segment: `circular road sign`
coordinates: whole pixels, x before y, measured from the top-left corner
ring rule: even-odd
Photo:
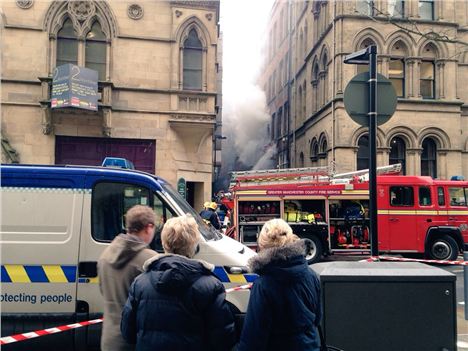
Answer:
[[[368,114],[369,110],[369,87],[368,83],[369,75],[368,71],[355,75],[345,88],[344,97],[344,105],[347,112],[355,122],[363,126],[369,126],[369,118]],[[397,98],[395,90],[390,80],[381,74],[377,74],[377,100],[376,104],[377,114],[377,126],[387,122],[395,112],[397,103]]]

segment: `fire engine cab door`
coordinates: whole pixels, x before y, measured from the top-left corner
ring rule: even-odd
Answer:
[[[414,206],[415,202],[415,194],[414,187],[406,185],[398,186],[390,186],[389,193],[390,204],[387,219],[388,217],[388,226],[390,247],[389,247],[390,251],[414,251],[417,246],[417,222],[415,218],[416,211]]]

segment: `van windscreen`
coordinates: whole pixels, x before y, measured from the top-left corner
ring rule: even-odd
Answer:
[[[178,206],[182,209],[184,213],[188,213],[194,217],[198,225],[199,230],[202,236],[207,240],[217,240],[222,238],[222,234],[218,232],[210,225],[206,224],[196,211],[187,203],[185,199],[167,183],[163,183],[165,184],[161,184],[162,188],[170,195],[174,202],[176,202]]]

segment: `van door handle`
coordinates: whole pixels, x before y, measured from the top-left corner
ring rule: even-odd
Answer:
[[[392,222],[397,222],[400,220],[397,218],[390,218],[389,221]]]
[[[432,222],[432,219],[428,218],[427,220],[426,218],[426,222]]]
[[[456,219],[456,217],[448,217],[448,220],[451,221],[455,221]]]
[[[93,278],[97,277],[97,262],[95,261],[82,261],[84,262],[79,262],[78,271],[78,275],[79,277],[88,278]]]

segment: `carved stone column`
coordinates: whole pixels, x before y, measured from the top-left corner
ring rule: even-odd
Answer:
[[[407,74],[405,78],[405,83],[407,90],[407,94],[408,98],[412,98],[415,97],[415,84],[416,84],[414,76],[415,76],[414,72],[415,68],[415,60],[413,59],[407,59],[406,62]]]
[[[102,131],[103,135],[107,137],[111,137],[112,133],[112,110],[109,108],[103,108],[103,120]]]
[[[52,120],[51,109],[49,105],[49,102],[43,101],[40,102],[41,108],[41,113],[42,117],[41,119],[42,133],[46,135],[52,134],[53,130],[53,125]]]
[[[436,61],[436,83],[438,94],[439,95],[435,97],[441,99],[445,98],[445,62],[441,61]]]
[[[390,58],[388,57],[381,57],[379,61],[380,65],[380,74],[384,75],[384,76],[388,77],[389,69],[389,64]]]
[[[421,98],[420,85],[420,77],[421,61],[422,60],[419,59],[415,60],[414,71],[414,94],[417,98]]]

